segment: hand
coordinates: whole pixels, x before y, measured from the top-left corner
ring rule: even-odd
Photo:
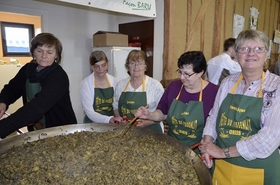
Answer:
[[[136,117],[144,119],[149,119],[150,113],[148,109],[146,107],[142,106],[140,107],[139,107],[137,111],[134,115]]]
[[[204,157],[204,162],[208,168],[211,168],[213,164],[213,162],[210,158],[211,155],[214,158],[225,158],[224,154],[224,150],[219,147],[213,143],[209,141],[206,141],[202,140],[200,145],[199,148],[201,152],[203,157]]]
[[[109,121],[110,124],[113,124],[118,123],[122,121],[123,121],[121,117],[111,117]]]
[[[2,118],[5,113],[7,107],[5,103],[0,103],[0,118]]]
[[[118,116],[114,117],[112,117],[109,122],[109,123],[114,124],[121,124],[125,122],[122,117]]]
[[[213,165],[213,161],[211,157],[210,159],[210,155],[206,153],[205,153],[203,154],[202,155],[203,163],[209,168],[211,168]]]
[[[213,143],[211,142],[202,142],[200,146],[199,147],[200,150],[202,154],[208,153],[206,154],[210,155],[215,158],[225,158],[224,154],[224,150],[219,147]]]
[[[126,117],[125,115],[123,119],[123,117],[117,116],[115,118],[115,123],[117,124],[121,124],[122,125],[126,124],[127,121],[124,119]]]
[[[139,119],[137,119],[137,123],[136,126],[144,128],[149,126],[153,124],[155,122],[151,120]]]

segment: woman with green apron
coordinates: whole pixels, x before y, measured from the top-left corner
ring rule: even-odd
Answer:
[[[206,126],[203,132],[204,137],[200,149],[204,156],[206,165],[212,168],[213,178],[212,184],[243,185],[253,184],[256,185],[280,185],[280,157],[278,147],[280,142],[279,125],[279,121],[280,117],[278,112],[280,107],[280,77],[273,74],[268,71],[263,72],[263,66],[266,60],[266,56],[268,49],[268,37],[262,32],[254,30],[247,30],[239,33],[236,43],[235,49],[237,52],[237,58],[242,68],[242,72],[230,76],[223,81],[220,87],[214,107],[207,121]],[[208,156],[216,158],[212,167],[212,163]]]
[[[83,122],[86,123],[90,123],[94,122],[99,123],[115,123],[116,121],[120,121],[120,119],[114,117],[113,106],[114,88],[117,82],[116,78],[108,74],[107,75],[108,67],[108,59],[103,51],[93,51],[90,56],[89,60],[91,69],[93,72],[81,82],[81,86],[80,91],[83,109],[85,112],[85,116]]]
[[[115,94],[114,103],[114,110],[115,116],[118,116],[124,120],[119,123],[126,123],[123,118],[134,118],[134,114],[140,106],[144,106],[148,105],[149,110],[155,110],[158,103],[162,95],[164,90],[160,82],[144,74],[147,69],[146,56],[145,51],[137,50],[132,50],[128,55],[125,66],[129,73],[130,77],[120,80],[117,85]],[[145,127],[159,132],[163,132],[163,122],[156,122],[149,120],[142,119],[138,119],[137,126],[141,127]]]
[[[20,68],[19,72],[3,88],[0,93],[0,118],[1,118],[10,105],[20,98],[23,100],[23,106],[13,113],[7,118],[0,120],[0,138],[4,138],[16,130],[27,126],[28,131],[33,131],[35,130],[77,123],[76,117],[71,102],[69,88],[69,80],[67,74],[60,65],[61,61],[62,49],[63,48],[60,40],[50,33],[41,33],[32,38],[30,45],[30,53],[32,57],[31,61]]]
[[[201,141],[202,133],[205,121],[211,108],[212,108],[215,96],[218,89],[218,86],[202,79],[202,76],[206,70],[206,61],[203,53],[199,51],[190,51],[181,55],[178,61],[178,68],[177,72],[181,80],[174,80],[166,89],[155,112],[150,112],[143,107],[139,108],[135,116],[152,120],[159,121],[166,119],[169,128],[167,134],[177,139],[190,147]],[[199,153],[199,149],[195,149],[195,153]]]
[[[167,117],[167,122],[169,126],[168,135],[169,135],[179,140],[185,144],[190,147],[194,145],[199,142],[200,142],[204,125],[204,112],[202,100],[202,89],[200,90],[199,95],[199,100],[197,101],[189,101],[187,104],[177,100],[180,96],[182,89],[184,86],[183,84],[176,98],[173,100],[168,112]],[[201,87],[203,87],[203,81],[205,81],[201,79]],[[200,151],[196,148],[195,151],[197,153]]]

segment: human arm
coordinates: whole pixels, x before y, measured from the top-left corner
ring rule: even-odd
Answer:
[[[24,92],[24,88],[26,79],[25,74],[26,66],[28,66],[28,64],[26,64],[26,65],[20,68],[18,72],[8,83],[4,85],[2,91],[0,88],[0,103],[4,103],[5,105],[5,111],[8,112],[9,112],[9,106],[15,102],[17,100],[23,96]]]
[[[28,125],[36,122],[41,119],[43,115],[47,115],[49,112],[55,108],[57,110],[63,112],[64,110],[58,108],[60,107],[54,106],[64,98],[66,94],[69,94],[69,80],[67,75],[63,69],[59,66],[52,71],[41,81],[41,91],[35,94],[34,98],[27,102],[24,95],[24,105],[15,112],[5,119],[0,121],[0,136],[1,138],[5,137],[14,131],[18,129]],[[22,78],[26,77],[25,76],[25,71],[23,71]],[[22,85],[25,87],[25,80]],[[55,115],[60,115],[58,111]],[[25,88],[22,93],[26,94],[25,93]]]
[[[201,142],[201,146],[199,147],[200,151],[201,152],[204,159],[204,162],[208,168],[211,168],[213,164],[213,162],[210,158],[210,156],[217,159],[226,158],[239,157],[240,155],[236,147],[237,146],[232,146],[224,148],[221,148],[214,144],[212,136],[206,135],[205,134]],[[228,152],[228,155],[226,155],[226,152]]]
[[[226,93],[225,92],[222,87],[220,88],[215,99],[214,105],[210,112],[205,125],[203,132],[203,138],[201,141],[201,145],[199,148],[201,152],[204,159],[204,162],[208,168],[211,168],[213,164],[213,160],[209,158],[211,157],[210,156],[214,158],[227,158],[227,156],[225,156],[225,150],[229,150],[229,153],[230,157],[236,157],[240,156],[240,155],[235,146],[231,146],[227,148],[221,148],[219,147],[215,144],[214,143],[217,137],[216,126],[216,120],[220,106],[223,100]]]
[[[2,118],[6,111],[6,104],[4,103],[0,103],[0,118]]]
[[[141,108],[140,106],[135,114],[135,118],[136,117],[143,119],[146,119],[156,121],[161,121],[166,119],[167,115],[165,115],[161,112],[162,111],[158,109],[152,112],[151,112],[146,108],[143,106],[141,106]]]
[[[123,79],[118,82],[115,87],[114,96],[113,106],[114,112],[114,116],[118,119],[118,123],[120,124],[124,124],[127,122],[123,120],[120,114],[118,109],[119,107],[119,99],[123,90],[124,90],[125,86],[129,79],[130,78],[125,78],[127,79]]]
[[[258,158],[261,159],[266,158],[276,151],[280,143],[279,123],[278,121],[280,118],[279,112],[280,106],[280,93],[279,89],[280,85],[280,80],[278,76],[270,74],[267,70],[266,74],[265,81],[263,85],[263,105],[260,117],[260,121],[263,126],[258,132],[248,137],[238,141],[234,145],[228,146],[233,153],[231,157],[238,156],[238,154],[235,154],[235,147],[238,152],[245,160],[250,161]],[[237,89],[236,89],[235,93],[239,94],[243,94],[247,96],[256,96],[259,90],[259,83],[252,83],[249,89],[243,92],[245,84],[241,82]],[[215,127],[215,118],[211,122],[211,118],[216,117],[212,109],[209,117],[208,117],[206,125],[204,129],[203,135],[208,135],[212,136],[215,140],[216,136]],[[240,74],[236,74],[228,78],[226,78],[221,85],[217,97],[222,97],[223,100],[226,95],[226,91],[220,91],[220,89],[232,89],[232,81],[236,81],[239,75]],[[214,116],[211,116],[212,113]]]
[[[114,115],[116,116],[120,116],[119,111],[118,113],[119,99],[123,90],[124,90],[125,86],[125,84],[127,81],[123,79],[123,80],[120,81],[116,84],[114,92],[114,99],[113,103]]]
[[[280,117],[279,113],[280,107],[280,101],[279,86],[274,94],[276,95],[272,94],[269,99],[269,95],[264,94],[264,102],[271,102],[270,106],[264,107],[262,111],[261,120],[263,126],[257,133],[246,139],[238,141],[235,145],[243,158],[249,161],[259,158],[266,158],[270,156],[280,145],[280,141],[279,124]]]
[[[279,76],[274,75],[268,71],[266,71],[265,79],[263,85],[263,104],[261,113],[260,118],[260,124],[261,128],[258,132],[251,136],[245,139],[239,140],[236,144],[237,149],[241,155],[245,160],[250,161],[256,159],[261,159],[269,157],[280,145],[280,141],[279,124],[280,116],[279,112],[280,106],[280,80]],[[247,90],[244,94],[248,96],[255,96],[259,90],[259,86],[256,82],[254,85],[250,86],[250,90]]]
[[[222,90],[224,89],[220,87],[216,95],[214,103],[213,108],[210,110],[209,115],[206,120],[205,126],[203,132],[200,149],[203,157],[204,158],[204,162],[208,168],[212,168],[213,163],[212,159],[210,159],[211,154],[209,153],[213,153],[213,157],[217,157],[221,155],[221,151],[218,146],[217,147],[214,143],[217,137],[216,126],[216,120],[220,106],[220,105],[224,98],[226,94],[226,92]],[[223,83],[222,81],[221,87],[223,87]]]
[[[146,76],[146,92],[148,108],[147,108],[149,112],[153,112],[157,110],[156,109],[161,98],[164,92],[164,89],[162,85],[159,81],[148,76]],[[146,127],[164,120],[166,117],[163,118],[159,118],[159,120],[147,119],[140,119],[136,120],[139,121],[137,125],[137,126],[142,127]],[[162,126],[163,128],[163,123],[161,122],[160,123]],[[160,119],[164,119],[162,120]],[[161,111],[160,112],[161,114]]]
[[[84,111],[88,118],[94,122],[99,123],[113,123],[115,122],[114,117],[113,115],[109,116],[105,115],[103,115],[95,111],[93,106],[95,94],[94,85],[94,76],[95,75],[91,74],[82,81],[80,87],[80,93],[82,105]]]

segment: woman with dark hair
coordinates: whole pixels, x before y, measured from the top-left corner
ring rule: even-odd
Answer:
[[[85,123],[89,123],[93,122],[100,123],[114,123],[122,120],[114,117],[113,106],[113,101],[115,86],[117,82],[116,78],[108,74],[107,75],[108,67],[108,61],[107,57],[103,51],[93,51],[89,58],[90,68],[92,73],[84,79],[81,83],[81,87],[80,91],[82,103],[83,108],[86,114],[83,121]]]
[[[206,119],[211,108],[212,108],[218,87],[210,82],[203,80],[202,77],[206,70],[207,64],[204,55],[201,51],[189,51],[182,54],[178,60],[177,65],[178,67],[177,72],[181,80],[172,81],[166,89],[155,111],[149,112],[145,107],[140,107],[135,115],[140,118],[153,120],[156,121],[161,121],[166,119],[169,127],[168,134],[169,135],[181,141],[189,147],[201,141],[202,133]],[[197,148],[195,151],[198,152]]]
[[[125,65],[125,69],[126,68],[130,77],[123,79],[119,81],[116,87],[114,102],[114,112],[116,116],[123,118],[125,117],[129,119],[133,118],[135,113],[140,106],[144,106],[148,105],[148,109],[151,111],[155,110],[162,95],[164,91],[163,87],[160,82],[146,75],[145,74],[148,64],[146,57],[146,52],[139,50],[132,50],[128,55]],[[163,122],[155,122],[151,120],[141,119],[137,119],[137,126],[141,127],[145,127],[159,132],[163,132]]]
[[[52,33],[40,33],[31,40],[31,45],[30,52],[33,58],[32,61],[23,66],[13,79],[11,79],[9,83],[5,85],[0,94],[0,117],[2,117],[10,104],[14,103],[18,98],[22,97],[24,105],[7,118],[0,120],[0,137],[4,138],[13,132],[25,126],[31,131],[55,126],[78,123],[77,122],[72,106],[69,93],[69,80],[67,75],[60,65],[61,60],[62,44]]]

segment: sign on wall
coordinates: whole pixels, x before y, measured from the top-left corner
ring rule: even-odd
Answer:
[[[273,39],[274,43],[276,43],[280,44],[280,31],[276,30],[275,29],[274,36],[274,41]]]
[[[147,17],[156,17],[156,13],[155,0],[57,0],[59,1],[88,6],[101,9],[117,12],[129,14],[132,14]]]
[[[237,38],[238,34],[242,31],[244,30],[245,17],[241,15],[235,14],[234,13],[233,26],[233,38]]]
[[[259,14],[259,10],[251,6],[250,8],[249,19],[249,29],[253,29],[256,30],[257,28],[258,18]]]
[[[269,46],[268,44],[269,49],[267,53],[267,59],[271,59],[272,45],[273,45],[272,40],[269,40]]]

